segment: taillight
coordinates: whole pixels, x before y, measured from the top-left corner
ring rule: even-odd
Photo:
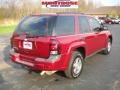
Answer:
[[[55,55],[60,54],[60,44],[58,40],[52,39],[50,41],[50,54]]]
[[[18,36],[19,35],[14,32],[11,38],[10,39],[11,48],[13,48],[13,44],[14,38]]]

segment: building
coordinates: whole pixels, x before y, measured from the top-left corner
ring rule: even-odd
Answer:
[[[120,15],[120,6],[103,6],[105,7],[101,7],[89,10],[84,13],[88,15],[99,16],[104,16],[104,17],[108,15]]]

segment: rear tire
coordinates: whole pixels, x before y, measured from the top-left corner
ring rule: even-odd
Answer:
[[[108,40],[107,47],[101,52],[105,55],[107,55],[111,52],[111,48],[112,44],[110,37]]]
[[[83,57],[81,53],[77,51],[74,51],[71,57],[71,59],[68,67],[66,71],[65,70],[65,75],[69,78],[78,78],[80,75],[82,71],[83,67]]]

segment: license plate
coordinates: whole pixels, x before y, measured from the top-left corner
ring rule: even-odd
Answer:
[[[26,49],[32,49],[32,42],[28,42],[24,41],[23,44],[23,48]]]

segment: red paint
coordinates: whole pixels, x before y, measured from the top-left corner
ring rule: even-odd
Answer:
[[[79,31],[78,19],[78,15],[81,15],[79,14],[70,14],[71,15],[74,16],[75,20],[74,22],[75,26],[75,33],[72,35],[60,36],[56,36],[32,37],[27,40],[28,41],[32,42],[33,48],[32,50],[26,49],[24,49],[22,44],[25,38],[25,35],[18,35],[14,33],[11,39],[11,44],[15,51],[15,52],[19,54],[19,59],[23,61],[25,61],[34,64],[34,66],[25,65],[33,69],[38,70],[60,70],[64,71],[67,67],[69,63],[72,53],[72,52],[78,48],[83,47],[85,50],[85,57],[86,57],[98,51],[107,46],[107,41],[109,36],[111,36],[111,34],[110,32],[106,30],[107,31],[102,31],[97,33],[95,32],[91,29],[91,33],[85,34],[80,34]],[[48,59],[50,56],[51,51],[58,51],[60,56],[59,60],[58,60],[55,62],[47,62],[46,59]],[[16,61],[16,58],[18,58],[18,56],[15,56],[15,54],[11,54],[11,58],[13,62],[20,63]],[[45,61],[38,61],[34,60],[37,58],[41,58]],[[64,15],[64,14],[58,14],[59,15]],[[33,15],[36,16],[40,16],[38,15]],[[70,15],[69,14],[65,14],[66,15]],[[90,16],[85,16],[88,17]],[[90,28],[92,28],[91,26]]]

